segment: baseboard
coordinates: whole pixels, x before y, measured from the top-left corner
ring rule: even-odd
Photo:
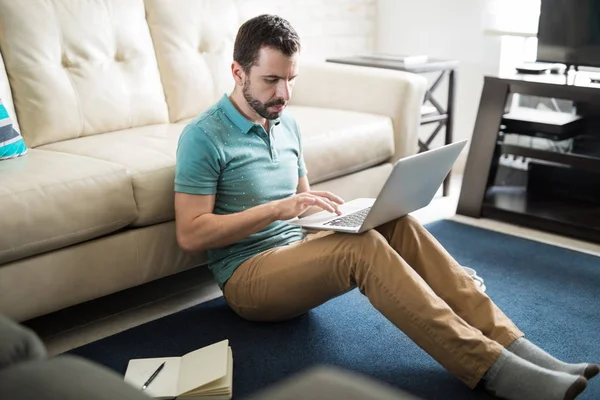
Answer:
[[[101,321],[107,321],[115,316],[141,309],[153,304],[163,302],[174,296],[194,290],[206,290],[208,296],[215,285],[209,270],[203,267],[197,267],[118,292],[85,302],[22,322],[26,326],[34,331],[44,341],[48,341],[57,336],[80,329],[84,327],[96,324]]]

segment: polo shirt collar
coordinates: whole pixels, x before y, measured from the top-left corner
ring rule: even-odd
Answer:
[[[224,94],[218,103],[220,107],[228,118],[243,132],[247,134],[251,132],[252,128],[259,125],[253,123],[243,116],[233,104],[229,98],[228,95]],[[278,118],[273,120],[269,120],[271,126],[277,126],[280,122],[280,118]]]

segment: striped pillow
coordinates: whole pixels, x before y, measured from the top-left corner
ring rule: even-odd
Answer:
[[[0,98],[0,160],[17,157],[27,153],[27,148],[21,135],[13,126],[12,121]]]

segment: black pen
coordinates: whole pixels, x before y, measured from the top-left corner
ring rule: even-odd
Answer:
[[[165,364],[165,362],[164,361],[143,385],[141,390],[144,391],[148,386],[155,378],[158,374],[163,368]]]

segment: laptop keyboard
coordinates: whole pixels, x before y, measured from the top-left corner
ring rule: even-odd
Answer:
[[[347,227],[356,227],[361,225],[372,207],[369,207],[362,210],[337,218],[326,223],[324,225],[332,226]]]

